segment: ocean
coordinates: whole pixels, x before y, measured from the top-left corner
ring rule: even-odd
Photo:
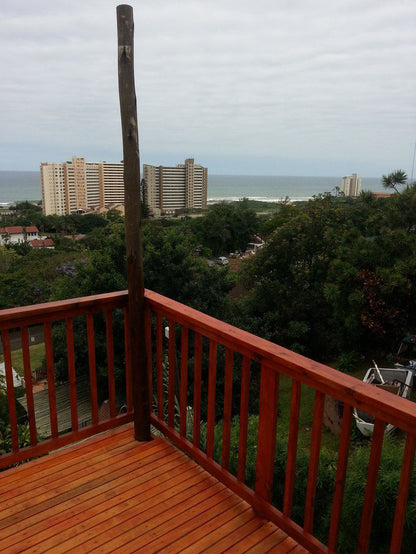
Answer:
[[[0,171],[0,205],[11,203],[17,201],[22,201],[26,200],[33,201],[41,201],[41,194],[40,175],[39,171]]]
[[[208,175],[208,204],[224,200],[238,200],[244,197],[260,201],[280,201],[287,197],[294,201],[307,200],[318,194],[329,192],[334,193],[336,187],[342,188],[342,177],[321,177],[299,176],[264,176],[232,175]],[[375,192],[383,190],[380,178],[362,178],[362,190],[368,190]]]
[[[215,175],[208,173],[208,203],[237,200],[244,197],[256,200],[271,201],[279,201],[288,197],[293,200],[306,200],[318,194],[335,191],[335,187],[341,187],[343,177],[317,177],[283,176]],[[0,205],[24,200],[37,201],[41,200],[40,176],[38,171],[0,171]],[[375,192],[383,190],[380,178],[362,178],[362,190],[369,190]]]

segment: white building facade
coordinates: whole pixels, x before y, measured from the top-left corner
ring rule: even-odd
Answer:
[[[342,180],[342,191],[345,196],[349,196],[356,197],[360,194],[361,188],[361,178],[358,177],[356,173],[355,173],[350,176],[345,176]]]
[[[44,215],[62,215],[102,209],[114,204],[124,204],[124,168],[123,163],[91,162],[86,162],[84,158],[72,157],[71,161],[63,162],[47,162],[41,163],[40,170],[42,197],[42,206]]]
[[[145,165],[143,167],[143,195],[144,201],[151,210],[167,214],[174,213],[178,210],[189,209],[205,209],[207,206],[207,193],[208,171],[206,168],[194,163],[194,159],[190,158],[185,160],[185,164],[179,164],[173,167]]]
[[[29,243],[33,240],[39,240],[39,232],[36,226],[31,226],[26,227],[18,226],[11,226],[3,228],[0,228],[0,245],[8,245]]]

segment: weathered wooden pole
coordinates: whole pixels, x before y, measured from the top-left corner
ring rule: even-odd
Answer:
[[[117,8],[119,91],[123,144],[124,170],[125,214],[125,233],[128,291],[128,319],[130,339],[130,356],[132,371],[132,382],[134,417],[135,439],[141,441],[147,441],[151,439],[150,432],[150,413],[145,342],[144,294],[141,225],[140,194],[140,165],[137,118],[137,109],[134,76],[134,33],[133,10],[131,6],[120,4]]]

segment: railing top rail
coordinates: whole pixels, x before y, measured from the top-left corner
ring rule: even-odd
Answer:
[[[7,329],[24,325],[29,325],[62,318],[100,311],[104,309],[112,309],[127,306],[127,291],[116,292],[77,298],[28,306],[0,310],[0,330]]]
[[[283,373],[321,392],[362,410],[369,410],[375,417],[391,422],[407,432],[415,435],[416,427],[416,405],[412,402],[375,387],[320,363],[293,352],[285,348],[249,333],[147,289],[145,295],[147,301],[152,309],[158,310],[175,321],[192,329],[232,349]]]

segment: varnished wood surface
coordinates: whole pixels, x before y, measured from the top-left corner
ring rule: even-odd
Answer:
[[[0,552],[30,552],[152,552],[307,552],[273,524],[257,516],[249,505],[168,442],[159,438],[149,443],[134,442],[132,425],[128,425],[105,433],[23,465],[0,473]]]

